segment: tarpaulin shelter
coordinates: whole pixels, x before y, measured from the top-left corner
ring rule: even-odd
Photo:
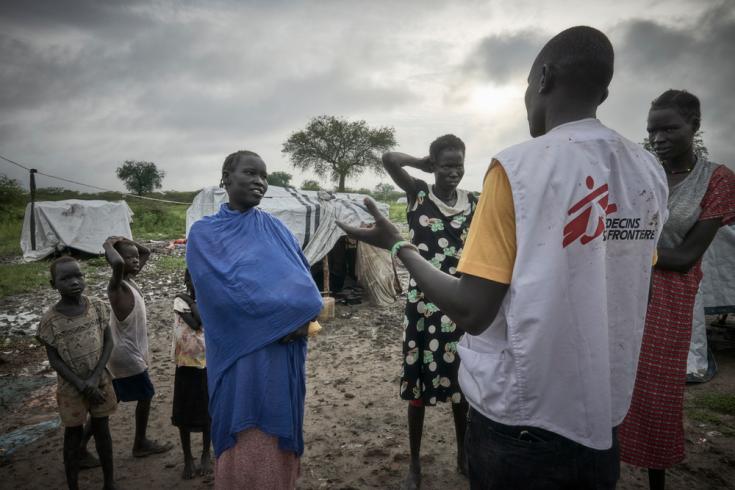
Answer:
[[[712,372],[707,350],[706,320],[705,315],[731,314],[735,313],[735,225],[729,225],[719,229],[714,239],[702,258],[702,268],[703,276],[695,302],[693,318],[692,336],[687,366],[688,375],[704,376],[703,373]]]
[[[70,200],[36,202],[33,206],[29,203],[26,208],[20,243],[24,260],[29,261],[39,260],[57,251],[69,248],[92,254],[104,254],[102,245],[109,236],[121,236],[132,239],[131,224],[133,212],[125,201],[111,202],[107,201],[70,199]],[[35,251],[31,239],[31,212],[32,208],[35,221]]]
[[[335,223],[340,221],[352,226],[368,225],[375,222],[363,204],[365,195],[350,193],[332,193],[324,191],[308,191],[287,187],[269,186],[266,194],[258,207],[280,219],[295,236],[301,245],[307,259],[311,265],[316,264],[329,253],[345,233]],[[379,288],[383,291],[391,290],[394,277],[394,273],[390,256],[385,250],[370,250],[371,259],[374,263],[373,267],[362,267],[363,277],[361,283],[372,290]],[[205,216],[216,213],[222,203],[227,202],[227,195],[224,189],[217,187],[205,187],[197,194],[187,211],[186,226],[187,237],[193,223]],[[384,292],[376,295],[369,294],[372,300],[383,304],[388,296]],[[376,207],[387,217],[389,209],[388,205],[378,202]]]

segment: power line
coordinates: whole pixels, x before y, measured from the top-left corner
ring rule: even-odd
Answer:
[[[55,176],[39,171],[37,171],[37,175],[42,175],[50,178],[55,179],[66,182],[91,188],[107,192],[111,192],[118,193],[118,191],[114,191],[100,187],[79,182],[64,178]],[[120,193],[123,194],[125,193]]]
[[[27,167],[21,164],[7,158],[1,155],[0,154],[0,158],[8,162],[26,170],[30,171],[30,168]]]
[[[108,192],[119,194],[123,196],[147,200],[176,204],[188,205],[192,203],[189,203],[148,197],[117,191],[96,186],[48,174],[41,171],[36,171],[37,174],[50,178],[98,190]],[[0,155],[0,159],[4,160],[28,171],[33,170],[19,163]]]

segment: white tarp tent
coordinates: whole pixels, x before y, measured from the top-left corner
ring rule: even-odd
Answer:
[[[266,194],[259,207],[280,219],[298,239],[310,264],[318,262],[333,248],[337,241],[344,233],[336,224],[337,219],[352,226],[358,226],[375,222],[362,203],[366,195],[347,193],[331,193],[324,191],[306,191],[288,187],[269,186]],[[224,189],[217,187],[207,187],[198,193],[187,211],[186,228],[187,237],[193,223],[199,219],[217,212],[221,204],[227,201],[227,195]],[[376,203],[382,214],[387,216],[389,207],[383,203]]]
[[[735,225],[731,225],[720,228],[703,258],[702,268],[703,274],[702,286],[703,306],[707,314],[731,313],[735,312]]]
[[[132,220],[133,212],[125,201],[112,202],[96,200],[72,200],[36,202],[34,206],[36,250],[32,248],[30,219],[31,213],[31,203],[26,208],[20,243],[24,260],[30,261],[42,259],[56,251],[67,247],[93,254],[104,254],[102,245],[108,236],[121,236],[132,239],[130,224]]]
[[[703,256],[702,265],[703,278],[695,301],[693,320],[692,336],[687,366],[687,373],[691,375],[704,376],[709,366],[707,351],[706,322],[705,314],[713,315],[735,312],[735,225],[731,225],[720,228],[710,246]]]

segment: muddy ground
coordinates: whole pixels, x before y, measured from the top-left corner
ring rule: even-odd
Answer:
[[[402,304],[400,299],[394,306],[378,309],[367,304],[338,306],[335,319],[324,323],[324,331],[309,346],[305,431],[306,448],[299,485],[300,489],[399,488],[407,467],[408,442],[405,418],[406,404],[398,398]],[[63,430],[55,423],[54,376],[48,369],[44,351],[29,336],[13,335],[0,340],[0,488],[53,489],[65,487],[62,457]],[[157,269],[155,260],[140,281],[147,294],[153,363],[151,373],[156,389],[149,435],[177,444],[171,452],[139,460],[131,456],[134,404],[121,404],[111,420],[116,476],[121,489],[212,488],[212,476],[183,482],[180,477],[183,467],[177,431],[170,424],[174,366],[170,358],[171,300],[178,288],[179,272]],[[703,395],[734,392],[735,372],[735,348],[716,351],[721,371],[710,383],[687,388],[686,461],[668,472],[669,488],[681,490],[735,488],[735,417],[696,405]],[[427,410],[423,450],[424,489],[468,489],[467,481],[454,471],[455,453],[454,433],[449,406]],[[15,314],[31,303],[41,309],[52,302],[54,295],[47,292],[0,299],[0,309]],[[645,472],[623,465],[620,489],[647,489]],[[95,469],[81,472],[81,488],[101,488],[101,470]],[[89,293],[102,296],[105,283],[101,273],[90,278]],[[194,437],[194,450],[199,453],[201,445],[198,435]]]

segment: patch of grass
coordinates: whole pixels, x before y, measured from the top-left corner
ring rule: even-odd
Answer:
[[[735,415],[735,394],[723,393],[709,393],[698,395],[694,400],[693,405],[697,408],[704,408],[719,413],[727,415]]]
[[[179,238],[184,236],[186,227],[186,212],[187,206],[183,205],[145,201],[135,201],[129,198],[128,203],[134,213],[131,229],[134,238],[139,239],[158,240]]]
[[[0,274],[0,298],[7,296],[35,291],[39,288],[43,288],[50,287],[49,282],[50,277],[49,268],[51,260],[45,259],[33,262],[13,264],[4,264],[0,266],[2,270],[2,274]],[[86,260],[80,260],[82,270],[87,276],[88,282],[90,277],[97,278],[100,274],[107,275],[108,265],[104,257],[94,257]]]
[[[183,273],[186,267],[186,262],[185,257],[181,256],[174,256],[164,255],[155,261],[155,269],[165,272],[179,272]]]
[[[711,425],[718,426],[722,423],[721,419],[716,415],[711,412],[712,411],[696,408],[689,408],[686,410],[686,414],[689,419],[695,422]]]
[[[0,256],[18,256],[22,254],[20,246],[20,241],[23,219],[22,211],[19,213],[15,213],[3,215],[0,219]],[[14,216],[17,214],[21,216]]]
[[[406,223],[406,209],[407,205],[393,202],[390,205],[389,214],[389,218],[392,222],[397,223]]]
[[[108,268],[108,263],[104,256],[95,257],[88,259],[83,262],[87,268]]]
[[[0,297],[8,296],[32,291],[42,287],[49,287],[49,262],[44,260],[35,262],[16,264],[6,264],[2,266],[2,274],[0,274]]]

